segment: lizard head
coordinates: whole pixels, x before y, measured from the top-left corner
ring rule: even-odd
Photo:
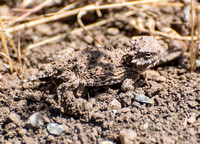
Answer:
[[[153,66],[157,64],[164,55],[165,49],[160,45],[158,41],[151,36],[143,36],[139,38],[137,38],[131,41],[132,45],[133,45],[130,50],[126,56],[126,62],[132,69],[136,71],[141,72],[152,67]]]

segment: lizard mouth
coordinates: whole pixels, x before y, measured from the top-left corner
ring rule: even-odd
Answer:
[[[154,56],[154,58],[146,60],[142,59],[134,59],[133,57],[130,63],[132,66],[132,68],[136,70],[137,71],[141,71],[139,72],[145,71],[145,70],[150,68],[154,66],[160,62],[160,57],[155,58]]]

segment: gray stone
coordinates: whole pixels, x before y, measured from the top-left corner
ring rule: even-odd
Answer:
[[[47,125],[47,129],[49,133],[55,135],[60,135],[64,130],[65,132],[65,127],[63,125],[59,125],[56,123],[51,123]]]
[[[39,112],[35,112],[37,113],[32,114],[29,118],[26,123],[26,126],[24,127],[31,128],[37,128],[35,129],[42,128],[44,126],[45,122],[43,117],[41,113]]]

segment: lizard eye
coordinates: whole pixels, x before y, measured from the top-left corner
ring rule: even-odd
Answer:
[[[148,58],[152,56],[153,55],[149,52],[148,52],[144,54],[146,55],[145,56]]]

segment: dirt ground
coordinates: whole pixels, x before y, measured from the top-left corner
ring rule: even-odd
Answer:
[[[171,37],[170,35],[177,36],[191,36],[190,18],[188,18],[189,8],[190,4],[188,0],[176,1],[171,0],[171,5],[146,5],[126,6],[107,9],[103,9],[101,17],[97,15],[97,11],[91,11],[82,17],[83,23],[87,25],[112,17],[113,20],[102,25],[89,29],[94,38],[92,38],[84,31],[69,33],[79,27],[78,23],[75,15],[27,28],[20,31],[22,69],[20,74],[17,54],[13,49],[9,42],[8,47],[14,67],[14,72],[10,75],[9,66],[7,60],[4,56],[0,56],[0,143],[35,143],[119,143],[123,143],[122,137],[131,140],[125,143],[200,143],[200,80],[199,67],[196,67],[194,71],[189,71],[189,50],[191,41]],[[138,102],[126,97],[119,96],[121,84],[99,89],[87,87],[87,97],[76,98],[72,97],[71,103],[72,107],[67,107],[63,103],[59,106],[55,90],[55,86],[51,80],[29,82],[22,84],[19,82],[35,74],[41,65],[54,61],[60,55],[64,55],[63,50],[69,49],[80,50],[85,48],[89,45],[100,46],[95,39],[106,45],[110,45],[114,47],[131,46],[130,39],[134,36],[148,35],[161,36],[160,39],[167,48],[180,48],[184,53],[180,56],[176,56],[173,60],[160,64],[144,73],[136,83],[135,92],[144,94],[154,100],[153,104]],[[21,5],[22,1],[15,1],[7,0],[0,3],[0,13],[3,17],[11,17],[11,21],[15,16],[19,16],[23,13],[17,10]],[[40,15],[47,15],[50,13],[56,12],[75,1],[72,0],[68,1],[60,1],[60,3],[47,7],[30,15],[25,22],[38,19]],[[27,127],[27,121],[31,115],[39,111],[45,120],[44,124],[38,129]],[[44,45],[28,49],[28,45],[62,34],[68,33],[66,37],[56,41],[51,41]],[[59,135],[51,134],[47,129],[47,124],[53,122],[64,125],[65,130]],[[73,9],[80,8],[96,1],[77,1]],[[21,8],[32,8],[44,1],[39,0]],[[111,3],[122,2],[120,1],[98,1],[100,5]],[[14,41],[17,46],[18,37],[17,32],[12,33]],[[124,17],[123,13],[129,11],[136,12],[130,16]],[[80,105],[73,108],[73,103],[74,99],[80,101]],[[133,130],[134,137],[128,135],[129,130]],[[156,33],[154,31],[159,31],[165,33],[166,35]],[[200,3],[195,1],[198,10]],[[1,51],[3,51],[2,41],[1,44]],[[125,136],[123,136],[123,130],[125,130]],[[20,22],[14,24],[20,24]]]

